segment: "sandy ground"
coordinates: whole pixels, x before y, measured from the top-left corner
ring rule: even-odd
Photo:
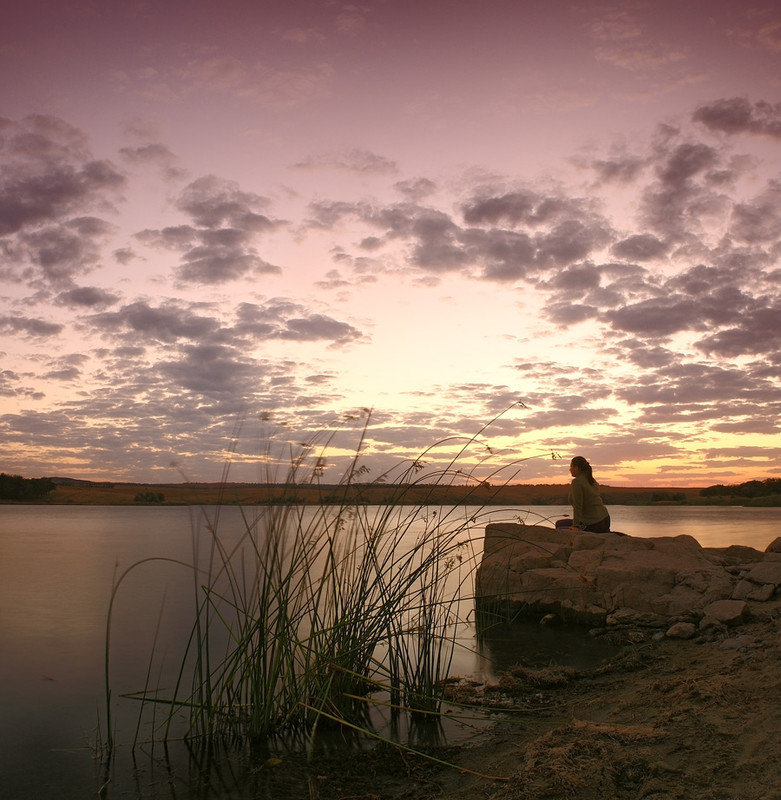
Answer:
[[[739,627],[688,640],[654,639],[652,632],[625,631],[617,635],[625,645],[619,654],[600,666],[583,672],[558,666],[539,669],[511,667],[492,685],[454,684],[453,696],[461,701],[502,708],[493,726],[462,745],[431,751],[434,756],[456,764],[460,769],[445,767],[387,748],[345,764],[320,764],[322,771],[310,782],[306,796],[320,800],[565,800],[781,800],[781,599],[772,607],[766,603],[762,613]]]
[[[449,755],[463,768],[501,779],[481,778],[471,773],[439,770],[428,776],[429,784],[411,788],[398,796],[418,800],[510,800],[643,798],[647,800],[781,800],[781,616],[766,612],[762,618],[706,639],[646,641],[625,648],[620,655],[601,667],[584,673],[555,667],[541,670],[510,669],[495,686],[473,687],[466,692],[486,703],[509,706],[508,721],[498,722],[490,733]]]
[[[379,746],[366,753],[325,757],[298,767],[286,762],[266,773],[265,790],[252,794],[252,798],[325,800],[781,800],[781,601],[780,597],[743,625],[687,640],[668,639],[651,631],[627,630],[606,634],[622,646],[618,654],[588,671],[554,666],[534,669],[510,665],[492,685],[452,683],[452,700],[498,709],[495,722],[458,745],[430,750],[431,756],[458,766],[445,766],[389,746]],[[288,779],[299,776],[295,786]]]

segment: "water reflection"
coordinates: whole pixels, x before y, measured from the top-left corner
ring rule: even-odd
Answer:
[[[591,635],[588,627],[577,625],[543,625],[532,619],[501,620],[494,618],[479,625],[478,642],[485,666],[494,675],[518,664],[532,668],[542,668],[550,666],[564,666],[579,670],[588,670],[597,667],[617,654],[621,649],[602,637]]]
[[[3,710],[0,719],[0,771],[3,796],[19,800],[84,800],[105,782],[93,749],[103,708],[103,651],[107,605],[116,564],[120,569],[147,557],[179,559],[191,557],[193,522],[188,508],[146,508],[0,506],[0,683],[3,687]],[[103,792],[109,797],[167,798],[272,797],[283,770],[291,771],[292,756],[284,756],[281,769],[258,752],[220,750],[213,763],[200,749],[193,754],[181,743],[138,750],[134,762],[127,748],[135,729],[135,707],[118,724],[123,743],[114,762],[118,768]],[[161,607],[166,610],[157,650],[173,670],[182,641],[189,634],[193,603],[192,577],[185,570],[161,561],[131,575],[116,608],[116,631],[112,667],[116,686],[123,691],[142,689]],[[585,668],[609,654],[606,643],[581,630],[542,628],[533,620],[464,631],[451,674],[482,679],[518,663],[544,667],[552,662]],[[762,550],[780,533],[781,508],[610,507],[615,527],[639,536],[693,534],[703,546],[750,545]],[[440,728],[417,720],[393,722],[387,711],[376,708],[372,724],[402,741],[449,743],[470,733],[456,717]],[[492,519],[539,521],[539,511],[554,520],[568,509],[542,506],[536,510],[490,509],[472,526],[478,553],[484,525]],[[332,730],[323,739],[322,757],[344,760],[341,745],[358,749],[358,739]],[[239,511],[224,509],[225,526],[232,525]],[[161,686],[168,676],[159,670],[154,677]],[[361,746],[371,750],[375,740],[366,739]],[[308,796],[308,788],[290,796]]]
[[[314,797],[373,796],[380,787],[387,789],[391,782],[407,775],[410,765],[401,761],[415,758],[413,754],[402,755],[380,739],[344,726],[326,723],[318,731],[313,741],[291,734],[263,744],[233,741],[147,743],[132,752],[120,747],[109,761],[105,761],[94,791],[105,800],[218,800],[286,800],[290,798]],[[443,717],[396,714],[386,720],[372,707],[371,715],[376,733],[424,752],[438,752],[441,748],[473,736],[489,724],[487,719],[459,718],[445,707]]]

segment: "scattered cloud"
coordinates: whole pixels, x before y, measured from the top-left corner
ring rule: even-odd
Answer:
[[[377,412],[368,440],[378,471],[391,466],[394,457],[448,438],[471,421],[501,414],[490,430],[507,458],[519,458],[526,437],[572,452],[588,443],[603,465],[676,458],[709,435],[772,436],[778,434],[781,309],[777,261],[781,248],[781,193],[776,177],[737,186],[747,163],[724,138],[746,133],[774,138],[776,110],[766,104],[723,99],[696,108],[693,130],[661,128],[633,152],[578,159],[577,168],[594,191],[460,176],[458,197],[450,196],[441,177],[413,176],[400,180],[397,163],[367,150],[303,160],[299,169],[350,171],[388,184],[386,193],[356,201],[342,196],[337,183],[308,200],[305,223],[297,228],[276,213],[276,201],[216,175],[198,176],[176,190],[168,179],[185,172],[165,143],[122,148],[116,156],[131,172],[93,158],[86,135],[59,119],[36,117],[0,125],[0,144],[7,169],[0,178],[1,219],[0,265],[9,283],[35,293],[8,299],[0,328],[11,341],[36,342],[36,354],[16,358],[0,375],[0,396],[31,404],[0,418],[9,446],[27,436],[52,455],[77,448],[88,457],[115,458],[132,439],[145,454],[124,469],[146,469],[196,437],[221,454],[229,416],[271,412],[309,431],[335,421],[334,408],[350,400],[329,354],[361,351],[374,343],[354,318],[329,307],[321,295],[331,291],[338,302],[406,280],[419,291],[433,291],[446,282],[493,292],[499,306],[535,295],[535,332],[558,342],[560,358],[509,358],[505,370],[523,390],[523,410],[500,416],[522,397],[510,386],[484,380],[445,383],[417,390],[420,410]],[[115,210],[134,183],[133,171],[150,165],[162,176],[169,202],[164,225],[119,232]],[[274,294],[269,286],[291,270],[278,244],[280,237],[309,247],[326,242],[322,263],[298,295]],[[125,270],[155,268],[160,293],[106,280],[106,252]],[[633,194],[634,206],[618,221],[606,199],[616,185]],[[77,383],[83,388],[58,407],[44,405],[54,388]],[[550,474],[545,464],[524,463],[524,480]],[[518,347],[535,347],[528,327]],[[225,288],[240,281],[247,291],[235,295]],[[97,420],[103,429],[99,441],[88,433]]]
[[[711,130],[731,135],[746,134],[765,136],[776,139],[781,138],[781,103],[772,104],[765,101],[758,101],[753,103],[743,96],[721,100],[699,106],[693,113],[693,119]]]
[[[61,293],[57,298],[57,302],[72,307],[84,307],[88,308],[103,307],[112,305],[119,301],[120,297],[116,294],[100,288],[91,286],[82,286],[73,288]]]
[[[9,335],[18,334],[28,337],[43,338],[53,337],[62,332],[65,327],[61,324],[50,322],[43,319],[18,316],[2,316],[0,319],[0,329]]]
[[[343,153],[336,153],[311,156],[293,165],[293,169],[312,171],[325,169],[330,170],[337,170],[362,174],[396,175],[399,171],[396,163],[386,157],[361,149],[354,149]]]

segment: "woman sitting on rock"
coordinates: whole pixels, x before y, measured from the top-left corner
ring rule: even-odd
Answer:
[[[570,473],[573,477],[570,488],[569,501],[573,509],[572,526],[586,532],[600,533],[606,533],[610,531],[610,516],[600,496],[598,482],[593,478],[592,468],[588,461],[582,456],[577,456],[571,460]]]

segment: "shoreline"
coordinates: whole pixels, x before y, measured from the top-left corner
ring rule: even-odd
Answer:
[[[480,684],[464,680],[451,688],[449,701],[490,711],[496,720],[464,742],[430,749],[431,759],[382,749],[356,757],[349,768],[327,760],[316,765],[321,800],[333,800],[346,795],[398,800],[623,800],[779,800],[781,781],[781,738],[777,737],[778,711],[781,706],[781,600],[767,611],[736,627],[687,640],[659,637],[658,632],[634,628],[611,632],[624,643],[619,653],[596,668],[580,670],[552,665],[544,668],[509,667],[490,683]]]
[[[62,482],[57,481],[55,490],[40,499],[0,500],[1,505],[114,505],[135,506],[240,505],[336,505],[345,504],[425,506],[429,505],[520,506],[555,506],[568,505],[569,484],[520,484],[494,487],[488,485],[446,486],[434,484],[352,484],[348,485],[310,484],[183,483],[179,484]],[[737,496],[707,497],[701,495],[702,487],[620,487],[602,486],[602,493],[607,505],[627,505],[650,506],[666,505],[729,506],[756,506],[769,504]]]
[[[488,705],[504,704],[513,720],[497,723],[491,733],[470,747],[459,748],[453,759],[463,770],[504,777],[504,782],[490,781],[466,773],[459,775],[440,773],[440,790],[436,795],[423,792],[412,797],[460,800],[475,796],[489,800],[542,800],[553,797],[593,800],[642,797],[657,800],[778,799],[781,782],[781,740],[777,735],[778,710],[781,706],[781,610],[778,603],[741,626],[691,640],[656,639],[650,631],[628,630],[625,650],[600,668],[583,672],[552,667],[545,670],[509,669],[493,686],[473,687],[472,695]]]

